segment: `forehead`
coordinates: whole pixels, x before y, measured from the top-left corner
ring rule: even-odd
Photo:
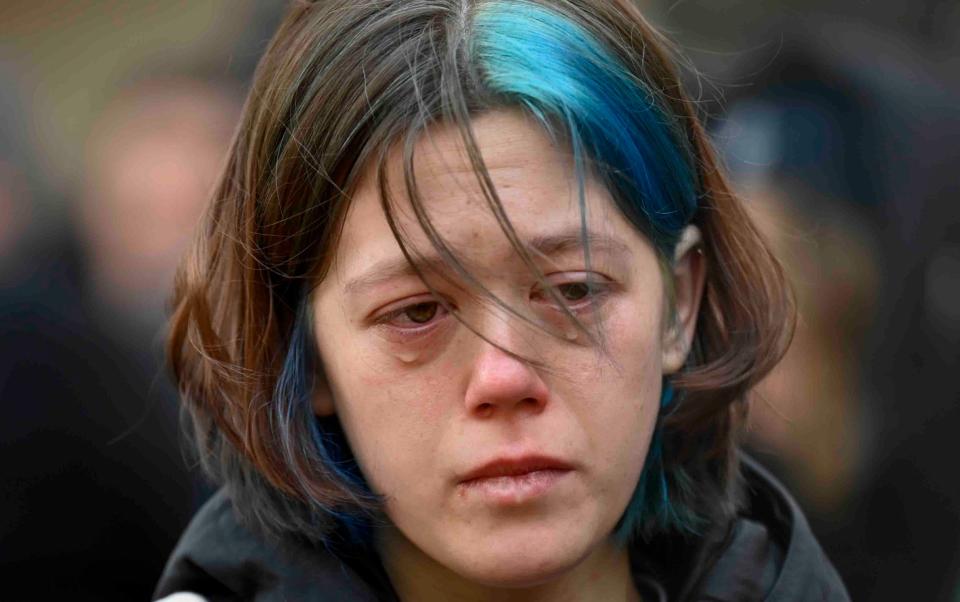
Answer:
[[[516,195],[531,197],[542,192],[559,193],[576,209],[576,198],[569,194],[575,178],[572,155],[565,146],[555,143],[539,123],[519,110],[496,110],[479,115],[472,120],[471,127],[476,147],[502,201],[517,204]],[[437,124],[421,133],[413,150],[413,167],[417,188],[425,207],[432,211],[470,207],[477,203],[486,206],[477,171],[471,161],[461,135],[454,124]],[[388,155],[384,170],[399,212],[410,211],[410,199],[404,185],[403,152],[401,145],[396,145]],[[364,175],[355,197],[380,196],[376,186],[376,168],[370,168]],[[529,198],[522,206],[527,210],[539,209]],[[549,208],[556,212],[559,204]]]
[[[583,224],[577,179],[572,153],[563,145],[554,142],[540,124],[520,111],[498,110],[477,116],[471,123],[476,144],[506,216],[521,242],[578,237]],[[439,235],[473,270],[496,269],[518,257],[487,199],[456,126],[437,125],[424,132],[414,146],[413,165],[418,203]],[[376,167],[367,169],[353,193],[334,261],[335,271],[342,276],[357,274],[371,264],[388,257],[403,257],[382,209]],[[392,148],[383,169],[389,186],[390,206],[402,236],[414,255],[432,255],[433,246],[417,220],[413,203],[404,183],[403,154],[400,148]],[[615,209],[608,190],[597,179],[585,173],[584,190],[591,244],[608,242],[618,235],[639,236]]]

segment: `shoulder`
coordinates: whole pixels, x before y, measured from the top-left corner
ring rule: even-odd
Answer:
[[[365,601],[378,599],[376,593],[347,566],[326,550],[295,541],[271,539],[253,531],[240,523],[229,497],[222,489],[210,499],[194,517],[171,554],[154,594],[155,599],[186,592],[199,595],[208,600],[291,600],[295,599]]]
[[[743,473],[746,498],[744,510],[725,540],[714,563],[701,582],[696,599],[719,600],[742,600],[843,602],[850,600],[841,579],[816,540],[800,508],[781,484],[753,460],[743,457]]]

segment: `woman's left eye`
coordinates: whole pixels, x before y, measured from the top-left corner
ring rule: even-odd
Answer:
[[[573,273],[564,274],[559,277],[555,276],[548,277],[548,282],[568,306],[572,310],[580,310],[587,309],[600,300],[609,290],[610,282],[601,276],[593,274]],[[535,300],[551,304],[555,304],[553,296],[543,290],[537,290],[534,294]]]
[[[585,282],[573,282],[575,283],[570,283],[558,285],[556,287],[561,296],[568,301],[579,301],[587,297],[594,291],[591,289],[591,285]]]

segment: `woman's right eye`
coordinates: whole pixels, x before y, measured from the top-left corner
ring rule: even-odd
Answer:
[[[401,331],[416,331],[428,329],[448,312],[439,301],[428,298],[396,307],[395,309],[389,309],[376,320],[379,325]]]

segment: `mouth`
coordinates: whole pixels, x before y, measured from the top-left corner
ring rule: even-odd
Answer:
[[[457,486],[461,494],[477,498],[496,505],[515,505],[529,502],[546,494],[574,470],[574,466],[565,461],[547,456],[530,455],[512,458],[499,458],[484,464],[468,472],[460,478]]]

